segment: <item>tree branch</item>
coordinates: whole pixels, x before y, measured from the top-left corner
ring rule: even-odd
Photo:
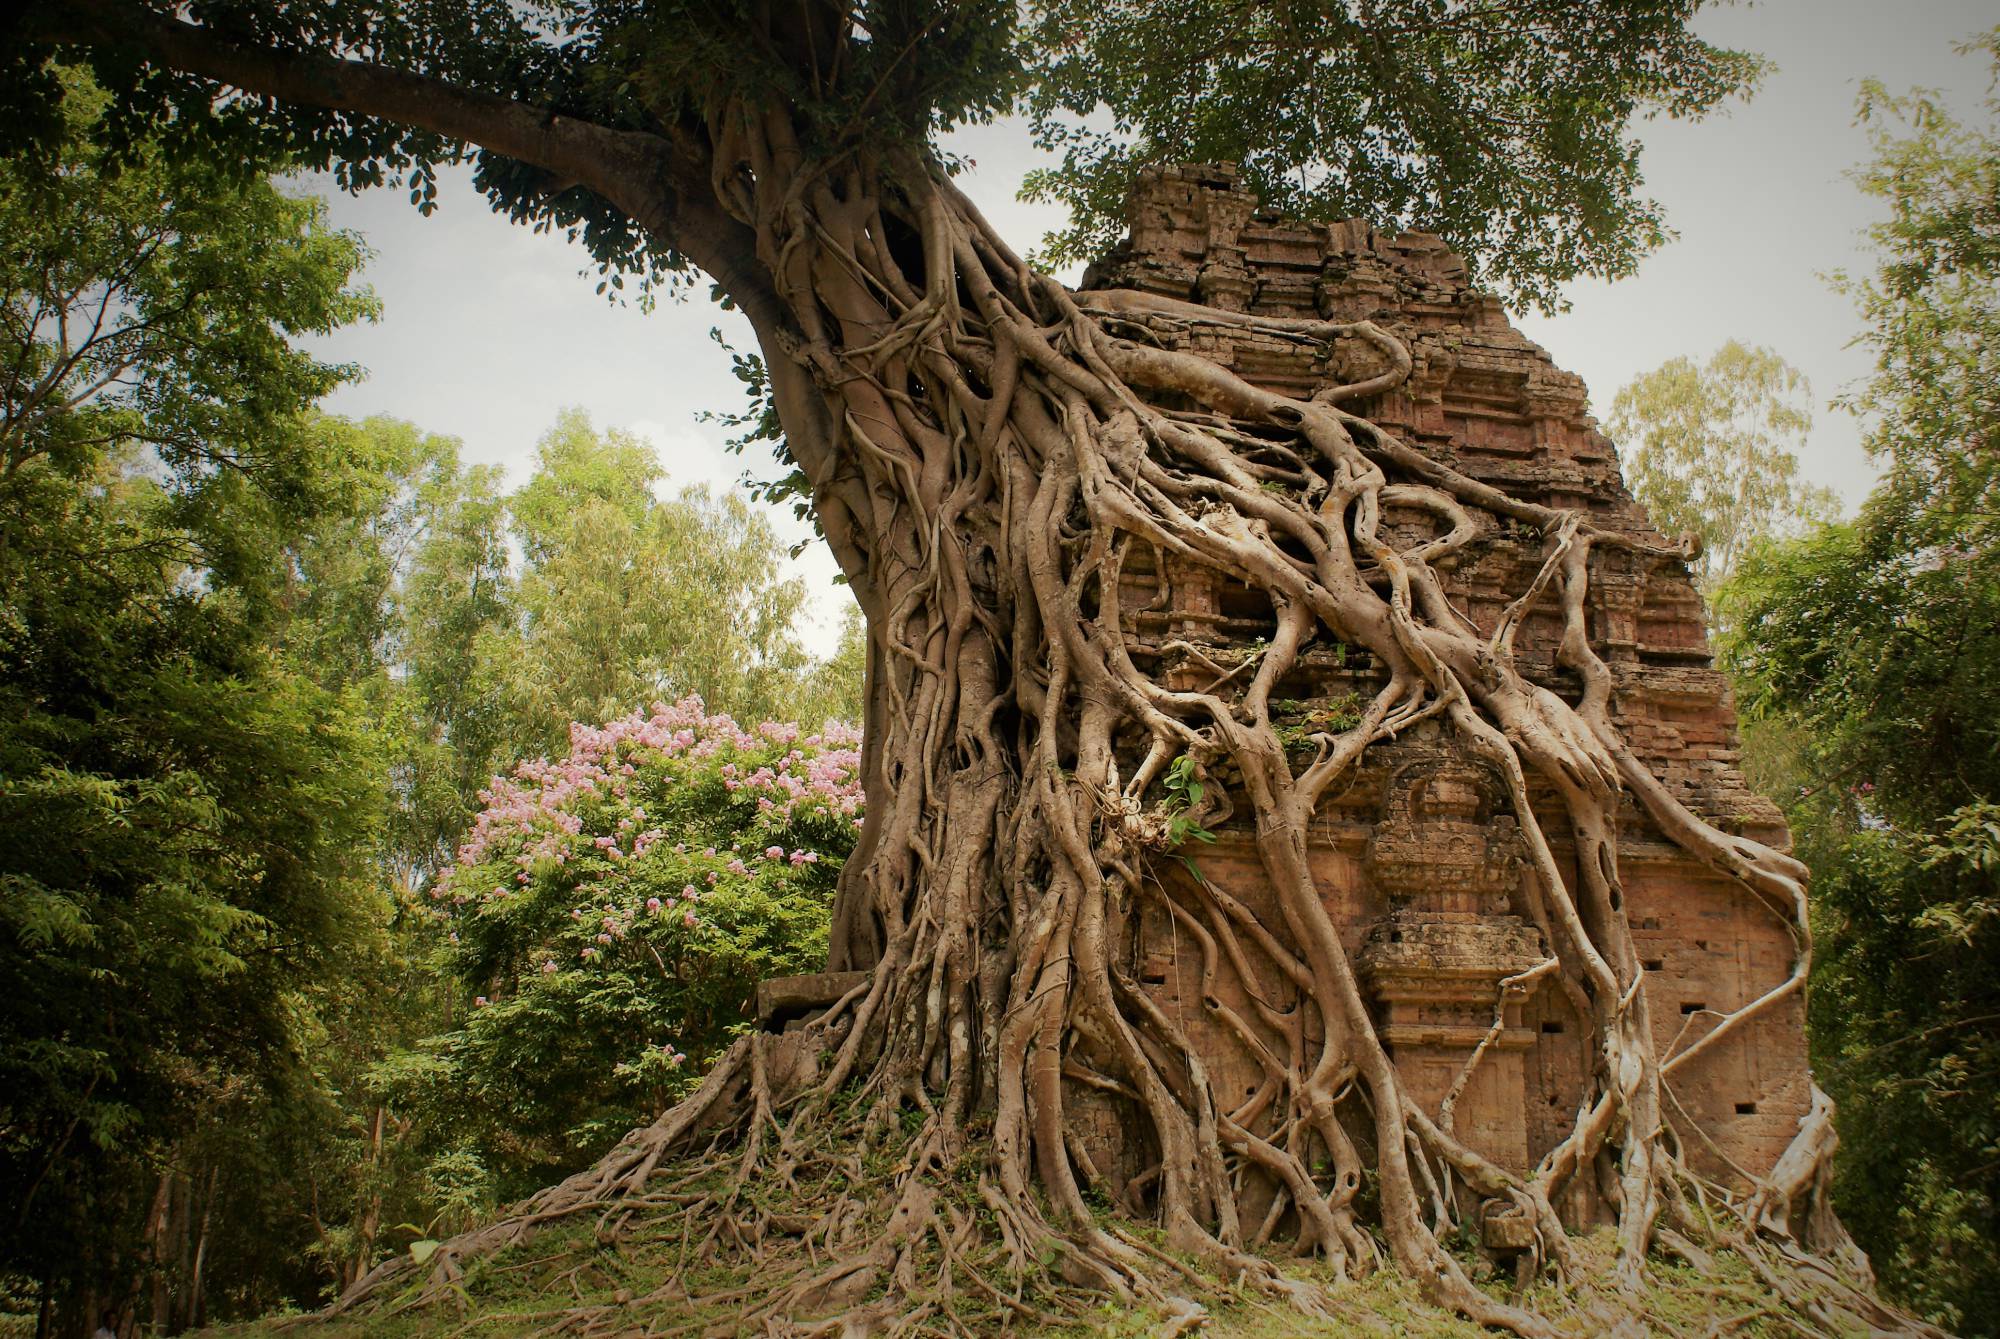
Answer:
[[[739,301],[755,303],[767,287],[754,266],[754,238],[713,203],[706,150],[688,137],[615,129],[495,93],[470,89],[428,74],[310,51],[287,50],[239,42],[128,0],[47,0],[29,17],[28,34],[53,43],[128,49],[152,62],[250,93],[298,105],[376,117],[519,160],[589,189],[620,209],[712,277]]]

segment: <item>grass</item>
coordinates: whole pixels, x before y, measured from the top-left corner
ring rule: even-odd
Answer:
[[[615,1247],[598,1240],[591,1222],[548,1229],[525,1246],[470,1267],[459,1304],[325,1321],[283,1316],[205,1331],[210,1339],[504,1339],[545,1333],[566,1308],[577,1305],[627,1304],[664,1283],[678,1254],[673,1242],[629,1240]],[[1641,1297],[1620,1296],[1608,1280],[1614,1248],[1609,1232],[1576,1241],[1580,1263],[1595,1271],[1583,1287],[1567,1290],[1539,1284],[1520,1300],[1573,1339],[1638,1339],[1652,1335],[1706,1335],[1721,1321],[1753,1312],[1766,1297],[1741,1259],[1719,1252],[1714,1273],[1705,1277],[1685,1265],[1654,1261]],[[1397,1339],[1474,1339],[1491,1333],[1426,1302],[1411,1281],[1387,1271],[1332,1289],[1334,1316],[1317,1319],[1239,1289],[1224,1289],[1203,1299],[1210,1316],[1198,1333],[1208,1339],[1339,1339],[1346,1336],[1393,1336]],[[1172,1315],[1164,1308],[1134,1307],[1107,1300],[1069,1325],[1013,1333],[1028,1339],[1147,1339],[1162,1332]],[[698,1312],[633,1307],[631,1333],[703,1320],[727,1324],[737,1309],[730,1304]],[[707,1270],[688,1279],[695,1292],[715,1294],[749,1285],[750,1272],[742,1268]],[[1734,1335],[1771,1339],[1797,1334],[1791,1324],[1757,1315],[1729,1331]],[[1315,1267],[1302,1261],[1286,1271],[1298,1279],[1325,1278]],[[1504,1280],[1485,1281],[1497,1297],[1507,1295]]]

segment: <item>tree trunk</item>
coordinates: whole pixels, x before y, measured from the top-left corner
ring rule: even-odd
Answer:
[[[186,1322],[190,1327],[200,1327],[206,1323],[205,1304],[205,1267],[209,1242],[209,1235],[219,1180],[220,1162],[209,1167],[206,1187],[203,1194],[199,1225],[195,1240],[190,1275]]]

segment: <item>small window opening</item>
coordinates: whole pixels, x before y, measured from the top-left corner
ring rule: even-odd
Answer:
[[[1757,1104],[1753,1102],[1737,1102],[1734,1107],[1735,1113],[1740,1116],[1754,1115],[1757,1111]]]
[[[1166,983],[1167,971],[1165,965],[1149,965],[1141,970],[1141,984],[1157,985]]]
[[[1690,1016],[1706,1010],[1707,1006],[1701,1002],[1686,1002],[1681,1005],[1681,1014]]]
[[[1402,931],[1398,930],[1392,930],[1389,935],[1389,941],[1393,943],[1399,943],[1403,942],[1404,936]]]
[[[1709,947],[1708,941],[1704,940],[1694,940],[1695,948],[1699,951],[1707,951]]]
[[[1646,971],[1651,972],[1659,972],[1664,970],[1664,959],[1646,959],[1643,964]]]
[[[1544,1021],[1540,1026],[1541,1032],[1546,1035],[1560,1035],[1565,1031],[1563,1023],[1559,1021]]]

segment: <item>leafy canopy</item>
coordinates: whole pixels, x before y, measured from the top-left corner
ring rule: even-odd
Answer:
[[[1247,5],[1238,0],[1052,0],[1033,9],[1024,29],[1032,81],[1024,97],[1040,145],[1061,152],[1061,167],[1036,173],[1030,193],[1071,206],[1074,220],[1048,248],[1052,260],[1084,262],[1103,252],[1123,231],[1125,193],[1139,167],[1172,162],[1236,161],[1266,206],[1311,220],[1360,216],[1390,228],[1417,227],[1445,236],[1491,285],[1547,307],[1557,304],[1556,284],[1580,274],[1620,278],[1668,235],[1659,205],[1643,196],[1634,115],[1696,116],[1753,87],[1764,66],[1754,56],[1710,46],[1687,30],[1697,3],[1586,5],[1550,0],[1503,6],[1437,0],[1343,3],[1297,0]]]
[[[766,519],[733,493],[714,497],[704,488],[686,489],[669,501],[655,495],[666,474],[651,443],[618,429],[599,431],[579,411],[566,411],[538,444],[535,474],[507,503],[525,559],[514,598],[522,616],[510,687],[519,712],[540,729],[520,741],[531,751],[559,746],[570,721],[604,718],[653,700],[695,694],[721,708],[758,718],[795,714],[821,721],[830,703],[808,701],[812,666],[796,635],[808,593],[802,579],[785,575],[785,550]]]
[[[362,703],[293,669],[277,651],[300,547],[350,503],[356,466],[332,453],[310,413],[314,400],[349,374],[295,349],[293,335],[331,328],[367,312],[368,298],[350,286],[359,244],[325,227],[320,205],[287,197],[262,180],[135,149],[114,171],[94,141],[104,102],[83,80],[64,77],[58,152],[38,169],[0,161],[0,610],[0,994],[0,1271],[51,1281],[59,1298],[113,1282],[140,1245],[132,1229],[162,1162],[231,1091],[279,1085],[291,1064],[295,992],[361,931],[357,897],[383,785]]]
[[[1546,306],[1575,275],[1621,276],[1667,234],[1658,205],[1645,196],[1632,124],[1639,115],[1698,116],[1751,89],[1764,67],[1757,57],[1712,46],[1689,31],[1702,0],[1630,0],[1611,6],[1541,0],[1499,7],[1482,0],[1176,0],[1166,4],[1119,0],[868,0],[856,5],[773,6],[766,0],[577,0],[425,6],[365,0],[228,0],[195,8],[200,26],[247,46],[348,55],[613,129],[656,135],[699,174],[712,116],[730,97],[792,117],[812,151],[837,156],[930,142],[948,128],[1022,111],[1062,166],[1034,178],[1033,191],[1072,206],[1073,224],[1051,241],[1054,260],[1086,259],[1119,233],[1127,187],[1142,166],[1169,160],[1236,160],[1269,204],[1313,220],[1349,216],[1440,231],[1496,286]],[[393,180],[430,208],[438,164],[468,158],[495,208],[538,228],[565,228],[587,245],[613,287],[688,279],[687,257],[597,194],[538,167],[353,110],[312,109],[264,98],[215,100],[215,86],[100,43],[91,58],[126,113],[114,128],[164,124],[191,153],[234,140],[298,153],[357,187]],[[15,110],[15,135],[35,133],[40,54],[30,40],[16,45],[11,76],[0,82],[0,111]],[[117,27],[144,10],[133,0],[89,0],[84,19]],[[74,33],[76,19],[41,5],[23,32]]]

